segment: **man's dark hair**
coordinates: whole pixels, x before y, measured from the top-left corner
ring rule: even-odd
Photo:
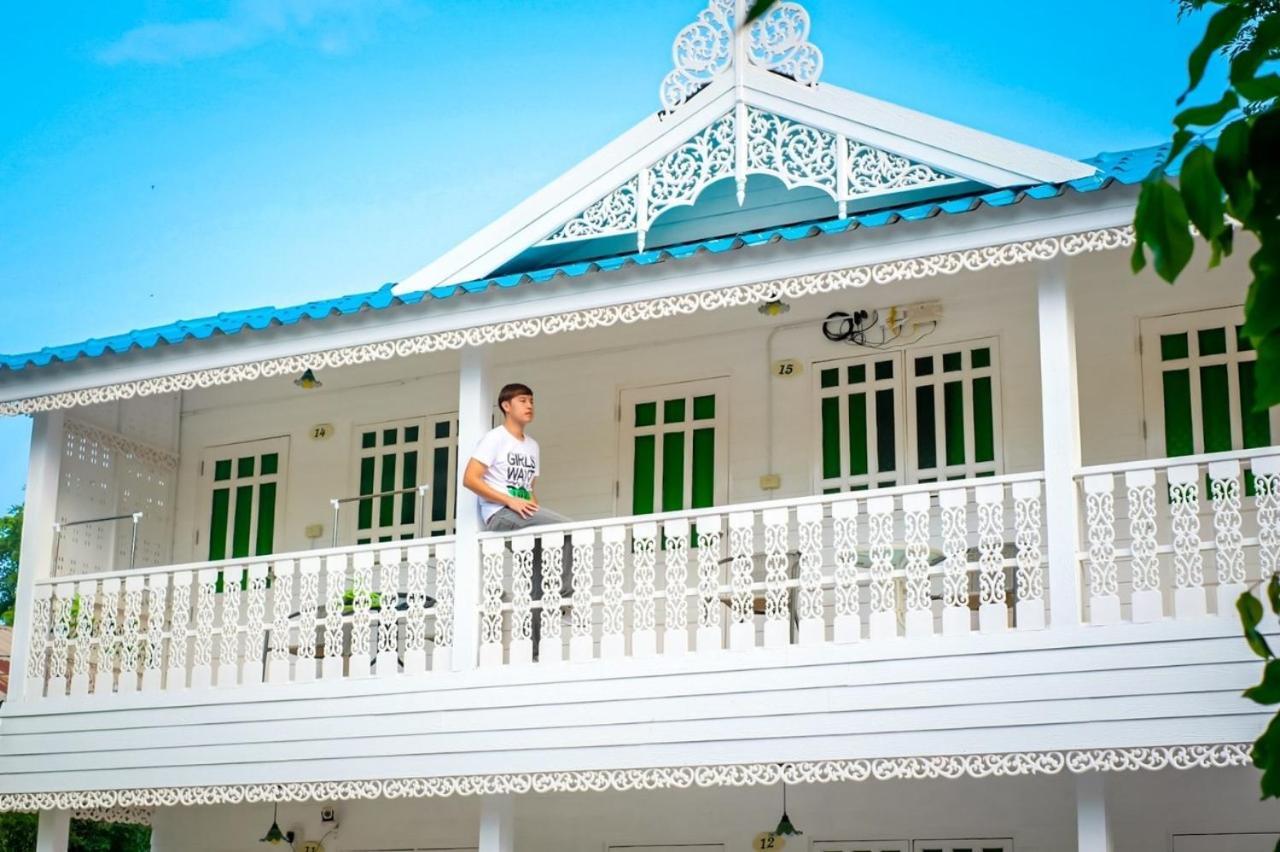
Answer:
[[[501,390],[498,397],[498,406],[505,416],[508,410],[503,406],[517,396],[526,395],[533,396],[533,391],[527,385],[520,383],[511,383],[504,386]]]

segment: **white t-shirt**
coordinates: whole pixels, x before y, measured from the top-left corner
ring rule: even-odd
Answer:
[[[527,435],[522,441],[513,435],[501,424],[487,433],[472,452],[472,458],[486,465],[485,482],[497,491],[527,499],[531,499],[533,483],[539,472],[539,448],[536,440]],[[503,506],[480,496],[479,506],[482,517],[485,522]]]

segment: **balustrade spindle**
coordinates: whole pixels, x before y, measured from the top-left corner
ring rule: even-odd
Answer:
[[[299,600],[297,657],[293,677],[298,682],[311,682],[317,678],[317,647],[323,645],[323,634],[319,623],[321,559],[317,557],[308,557],[299,561],[298,594]]]
[[[439,671],[448,671],[452,666],[452,656],[454,644],[455,591],[456,579],[455,545],[451,543],[441,543],[435,546],[436,568],[435,595],[436,599],[435,640],[432,656],[432,669]]]
[[[97,671],[96,658],[98,650],[94,629],[94,623],[97,606],[98,581],[91,580],[65,585],[65,595],[68,604],[67,617],[68,635],[74,637],[74,659],[71,664],[70,681],[70,695],[75,696],[88,695],[93,689],[93,679]],[[59,655],[66,664],[65,652]]]
[[[968,488],[956,488],[940,491],[939,498],[943,543],[944,565],[943,592],[943,634],[947,636],[962,635],[971,632],[971,612],[969,604],[968,541],[967,513],[968,509]]]
[[[509,663],[514,664],[532,663],[533,655],[532,626],[532,571],[535,543],[535,535],[527,534],[512,538],[511,579],[511,609]]]
[[[1270,577],[1280,572],[1280,456],[1267,456],[1252,460],[1251,468],[1254,476],[1256,514],[1258,530],[1260,579],[1265,586]]]
[[[271,611],[269,637],[269,658],[267,662],[266,680],[273,683],[287,682],[291,679],[290,665],[291,613],[293,609],[293,594],[295,561],[290,559],[277,560],[272,567]],[[299,668],[302,668],[301,647],[302,639],[299,635]],[[264,613],[264,627],[266,617]]]
[[[1246,578],[1243,546],[1241,486],[1240,482],[1241,466],[1237,459],[1210,463],[1208,467],[1213,514],[1215,557],[1217,573],[1217,615],[1235,615],[1235,601],[1246,588]]]
[[[881,497],[867,499],[870,565],[870,599],[871,607],[869,635],[872,640],[895,638],[898,634],[897,627],[896,598],[893,580],[893,527],[894,497]]]
[[[421,675],[427,670],[426,638],[427,634],[427,615],[426,611],[430,549],[424,545],[409,547],[407,551],[406,586],[406,609],[404,647],[404,675]]]
[[[192,617],[192,586],[195,576],[191,571],[181,571],[174,574],[172,581],[173,585],[171,609],[168,669],[165,679],[165,687],[169,690],[180,690],[188,687],[188,676],[193,663],[190,646],[191,642],[189,637]]]
[[[142,619],[142,606],[145,587],[145,578],[138,575],[130,575],[123,580],[123,610],[120,628],[120,669],[118,689],[122,695],[138,691],[143,661],[142,646],[144,642],[141,629]]]
[[[370,676],[376,657],[372,627],[373,568],[375,559],[374,552],[365,550],[354,553],[352,557],[352,581],[351,585],[352,607],[351,646],[347,676],[351,678],[364,678]]]
[[[834,581],[835,613],[833,631],[834,642],[845,643],[861,640],[861,625],[857,577],[858,543],[857,527],[858,505],[856,499],[846,498],[832,503],[834,559],[836,563]]]
[[[665,572],[664,609],[665,630],[663,640],[663,653],[669,655],[682,655],[689,650],[688,617],[688,563],[690,526],[687,519],[673,519],[663,523],[664,561]]]
[[[217,596],[217,589],[220,573],[217,568],[206,568],[199,571],[197,579],[195,612],[196,618],[192,657],[191,683],[192,689],[205,689],[213,686],[213,637]]]
[[[929,557],[929,515],[931,495],[925,491],[903,495],[902,502],[905,549],[905,586],[906,636],[913,637],[932,635],[934,627],[930,596]]]
[[[606,659],[621,658],[626,654],[626,639],[624,633],[624,561],[626,534],[626,526],[611,526],[603,529],[601,534],[602,546],[602,572],[603,594],[601,656]]]
[[[347,556],[343,554],[335,554],[325,558],[325,585],[324,656],[322,664],[322,675],[324,679],[336,679],[344,676],[344,613],[347,588]]]
[[[241,566],[235,566],[225,570],[223,576],[222,605],[218,662],[215,676],[217,687],[232,687],[237,685],[239,681],[241,636],[240,627],[242,595],[242,578],[245,572]]]
[[[718,650],[722,648],[722,618],[720,596],[721,577],[720,572],[720,561],[722,550],[722,520],[720,516],[702,516],[696,520],[696,530],[698,545],[698,628],[696,642],[697,651],[701,653]]]
[[[1006,599],[1004,560],[1004,485],[984,485],[974,489],[978,508],[979,538],[979,589],[980,593],[979,628],[982,632],[998,632],[1008,629],[1008,615]]]
[[[745,650],[755,647],[753,579],[754,557],[754,512],[731,512],[729,519],[731,568],[731,615],[729,647],[733,650]]]
[[[502,539],[486,539],[482,544],[482,584],[480,634],[480,666],[485,667],[501,665],[503,661],[503,631],[502,604],[505,546]]]
[[[240,675],[242,684],[259,684],[263,682],[265,673],[264,653],[266,644],[270,641],[271,620],[267,613],[266,598],[270,564],[265,562],[256,562],[247,567],[247,590],[245,612],[244,664]]]
[[[633,572],[632,643],[632,655],[638,657],[653,656],[657,652],[655,601],[657,524],[653,522],[644,522],[634,525],[633,532],[632,563]]]
[[[1015,520],[1016,578],[1017,599],[1015,608],[1017,625],[1022,629],[1043,629],[1045,625],[1044,574],[1042,544],[1042,490],[1040,481],[1014,482],[1012,487]]]
[[[791,608],[788,584],[789,576],[789,510],[785,508],[766,509],[762,514],[765,540],[765,610],[764,641],[765,647],[780,647],[790,643]]]
[[[1193,464],[1173,467],[1168,470],[1169,500],[1174,557],[1174,607],[1176,618],[1202,618],[1207,612],[1201,549],[1199,511],[1199,466]]]
[[[147,580],[145,603],[146,624],[141,663],[142,670],[141,689],[148,693],[160,691],[163,686],[164,634],[167,618],[168,590],[169,576],[162,574],[150,576]],[[175,639],[170,645],[176,645]]]
[[[821,644],[824,640],[822,576],[822,530],[823,508],[822,504],[808,504],[797,507],[797,517],[799,556],[799,587],[797,598],[799,629],[798,642],[803,645]]]
[[[68,658],[71,647],[71,641],[73,618],[73,607],[76,585],[71,583],[54,585],[52,602],[53,622],[49,674],[48,697],[61,699],[67,694],[68,684]],[[85,651],[85,687],[83,691],[87,692],[88,675],[88,651]],[[81,652],[79,637],[77,631],[75,652],[78,660]],[[87,649],[91,639],[87,638],[84,644]]]
[[[382,548],[378,551],[380,602],[378,621],[376,668],[376,674],[380,677],[389,677],[397,674],[399,661],[399,597],[402,551],[399,547]]]
[[[1088,546],[1089,620],[1094,626],[1118,623],[1121,616],[1116,558],[1116,537],[1114,491],[1114,476],[1108,472],[1084,477],[1084,487]]]
[[[93,633],[97,643],[96,670],[90,673],[90,692],[101,695],[110,695],[115,689],[115,675],[119,651],[120,638],[118,631],[120,600],[122,582],[120,578],[107,578],[102,580],[98,612]]]
[[[1131,609],[1133,622],[1147,622],[1162,619],[1164,610],[1159,561],[1157,550],[1156,499],[1155,493],[1156,477],[1155,470],[1131,470],[1125,473],[1130,536],[1132,587]]]
[[[552,532],[541,536],[542,550],[541,604],[539,613],[540,639],[538,658],[539,662],[559,662],[563,660],[562,622],[564,553],[565,537],[564,532]]]
[[[572,596],[570,659],[574,661],[591,660],[594,656],[592,602],[594,590],[595,530],[591,528],[573,530],[571,536],[573,557],[572,572],[573,583]]]
[[[34,590],[30,622],[31,638],[28,648],[27,682],[22,685],[24,697],[38,698],[43,696],[46,680],[46,659],[49,653],[50,639],[50,622],[53,612],[53,585],[36,586]]]

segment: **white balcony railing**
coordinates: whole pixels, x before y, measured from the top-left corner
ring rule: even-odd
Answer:
[[[1280,565],[1280,448],[1273,447],[1248,451],[1144,461],[1087,468],[1077,477],[1084,506],[1080,559],[1088,594],[1088,622],[1094,624],[1155,621],[1170,615],[1179,619],[1204,617],[1211,597],[1218,615],[1234,615],[1236,598],[1251,583],[1269,578]]]
[[[1044,627],[1042,475],[1036,473],[692,511],[544,527],[522,532],[481,535],[482,565],[480,665],[489,666],[564,659],[579,660],[836,642],[983,631]]]
[[[422,673],[449,667],[453,629],[453,539],[436,538],[229,561],[42,580],[35,584],[26,695],[53,698],[220,687]]]

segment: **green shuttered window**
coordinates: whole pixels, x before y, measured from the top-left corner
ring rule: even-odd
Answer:
[[[203,532],[207,559],[216,560],[271,554],[275,550],[278,526],[278,499],[283,489],[282,482],[288,451],[288,438],[278,438],[212,448],[205,451],[201,475],[208,480],[209,508],[208,523]]]
[[[725,500],[727,467],[724,383],[719,379],[624,391],[621,400],[621,414],[623,459],[620,474],[620,511],[634,515],[713,506]]]
[[[870,489],[911,483],[994,475],[1000,471],[999,399],[997,343],[993,338],[959,344],[863,356],[815,364],[819,427],[818,478],[822,493]]]
[[[1255,353],[1238,331],[1244,315],[1239,307],[1168,316],[1144,320],[1141,327],[1148,444],[1155,455],[1172,457],[1270,446],[1276,430],[1275,412],[1253,412]]]
[[[356,427],[356,496],[367,497],[355,503],[355,542],[361,544],[414,538],[420,535],[445,535],[453,532],[455,496],[453,471],[456,463],[456,415],[446,414]],[[430,486],[427,494],[421,497],[416,490],[422,483]]]

